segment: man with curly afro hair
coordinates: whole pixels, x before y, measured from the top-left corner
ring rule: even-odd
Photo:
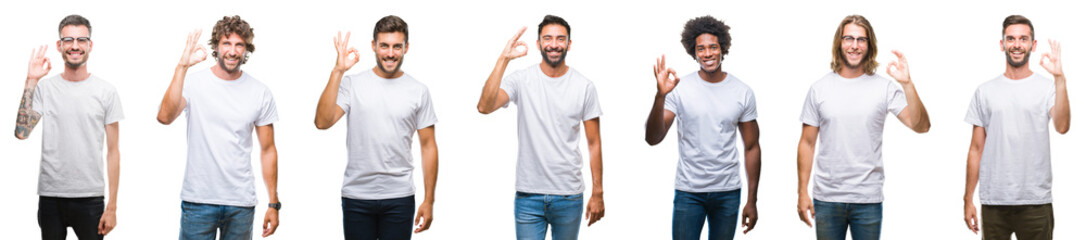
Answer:
[[[157,121],[168,126],[184,111],[187,119],[187,164],[181,195],[182,214],[180,239],[214,239],[217,231],[220,239],[251,239],[257,201],[250,158],[254,128],[260,144],[262,168],[269,201],[264,218],[262,236],[267,237],[275,232],[279,224],[278,212],[281,206],[277,194],[277,154],[272,123],[278,120],[276,105],[270,90],[267,86],[240,69],[255,49],[253,42],[253,31],[248,22],[235,15],[223,17],[214,27],[209,42],[216,64],[207,69],[186,75],[189,68],[205,60],[208,54],[204,47],[199,44],[201,31],[197,30],[189,34],[185,48],[161,104]]]
[[[734,239],[739,212],[742,182],[739,170],[741,156],[745,161],[748,191],[746,204],[742,210],[744,233],[753,229],[758,219],[756,206],[760,167],[759,131],[755,97],[751,88],[732,74],[722,70],[722,61],[731,45],[730,27],[722,21],[710,16],[702,16],[690,20],[685,24],[681,37],[681,42],[689,55],[699,64],[700,69],[681,78],[686,80],[680,82],[675,70],[667,67],[664,56],[658,58],[654,70],[657,86],[657,92],[646,126],[645,140],[650,145],[656,145],[664,139],[671,125],[678,119],[679,157],[675,180],[675,196],[672,223],[673,239],[699,239],[703,226],[708,218],[709,239]],[[742,136],[743,152],[737,150],[736,129]]]

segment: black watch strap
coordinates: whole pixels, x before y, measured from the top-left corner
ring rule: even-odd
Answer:
[[[278,203],[269,203],[268,206],[269,208],[273,208],[278,211],[279,210],[280,210],[282,205],[281,202],[276,202]]]

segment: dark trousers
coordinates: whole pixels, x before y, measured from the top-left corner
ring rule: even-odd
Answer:
[[[348,240],[372,240],[376,239],[387,240],[406,240],[411,238],[412,232],[415,203],[414,195],[406,197],[393,199],[371,200],[361,200],[346,198],[342,198],[344,238]]]
[[[1020,240],[1053,240],[1054,218],[1052,204],[1043,204],[1041,205],[1013,205],[1009,206],[1001,205],[982,205],[981,212],[981,223],[983,239],[988,240],[1009,240],[1012,233]]]
[[[41,231],[41,236],[43,240],[66,240],[67,228],[71,227],[79,240],[98,239],[103,239],[103,235],[98,235],[98,225],[105,208],[104,201],[104,197],[70,198],[64,198],[39,196],[38,221]]]

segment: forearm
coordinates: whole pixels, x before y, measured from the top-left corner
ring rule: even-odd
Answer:
[[[117,207],[117,202],[120,173],[120,154],[118,149],[109,149],[107,156],[107,161],[109,189],[109,200],[105,210],[109,211],[115,211]]]
[[[277,178],[278,174],[277,159],[277,151],[274,145],[264,148],[261,155],[262,159],[262,164],[263,178],[266,185],[270,204],[279,202],[277,194]]]
[[[798,148],[798,155],[797,160],[798,170],[798,194],[801,196],[809,196],[808,191],[808,185],[812,168],[814,151],[814,145],[805,141],[801,141]]]
[[[593,197],[597,195],[602,196],[603,194],[603,173],[602,152],[602,148],[599,139],[595,139],[595,141],[590,140],[589,144],[590,160],[590,165],[592,177],[592,191]]]
[[[907,107],[912,114],[909,121],[912,123],[911,127],[914,131],[922,133],[927,132],[930,128],[930,120],[925,107],[922,102],[915,87],[914,83],[910,82],[902,85],[904,92],[905,92],[908,105]]]
[[[439,163],[438,158],[438,149],[436,143],[431,141],[431,142],[421,147],[423,161],[422,164],[423,165],[424,181],[425,194],[423,202],[431,204],[435,201],[436,185],[438,174],[438,167]]]
[[[979,180],[979,168],[981,155],[979,151],[973,150],[971,149],[967,158],[966,181],[965,187],[965,191],[963,199],[967,204],[972,202],[974,198],[974,193]]]
[[[761,163],[761,152],[759,142],[755,142],[747,148],[745,152],[748,193],[748,203],[752,203],[757,202],[757,196],[760,177]]]
[[[335,117],[336,113],[336,101],[338,97],[339,88],[344,74],[344,71],[337,69],[332,69],[328,82],[319,99],[314,123],[318,129],[327,129],[336,121]]]
[[[26,139],[34,128],[40,119],[41,114],[33,109],[33,99],[36,89],[36,79],[27,79],[27,83],[23,94],[18,112],[16,126],[14,133],[17,139]]]
[[[503,56],[498,59],[494,68],[488,78],[483,88],[477,107],[480,113],[486,114],[492,112],[500,106],[495,106],[496,104],[499,93],[501,81],[508,63],[511,60]]]
[[[179,64],[175,69],[174,75],[161,103],[157,118],[160,123],[165,124],[171,124],[179,114],[181,110],[181,104],[183,100],[182,92],[186,74],[187,74],[188,67]]]
[[[665,120],[664,113],[664,109],[665,95],[661,96],[658,92],[654,98],[654,102],[647,119],[646,126],[645,141],[650,145],[655,145],[662,141],[666,136],[668,126]]]
[[[1069,97],[1067,91],[1065,75],[1060,75],[1055,77],[1055,103],[1054,103],[1052,116],[1054,125],[1059,133],[1064,134],[1069,130],[1070,124],[1070,117]]]

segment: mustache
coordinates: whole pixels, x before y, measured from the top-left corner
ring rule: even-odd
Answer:
[[[543,48],[544,53],[545,52],[561,52],[565,50],[564,48],[553,47]]]

